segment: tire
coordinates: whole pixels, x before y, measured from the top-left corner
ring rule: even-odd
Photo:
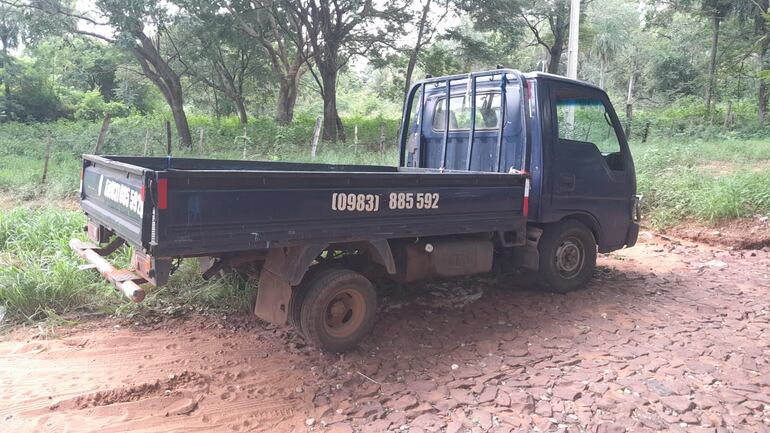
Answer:
[[[558,293],[567,293],[584,286],[591,278],[596,264],[597,248],[595,239],[590,229],[580,222],[573,220],[566,220],[546,227],[538,245],[540,260],[538,274],[540,283],[548,290]]]
[[[306,273],[301,283],[292,289],[292,295],[289,302],[289,310],[287,320],[289,325],[293,326],[298,333],[304,338],[306,337],[301,325],[301,310],[304,299],[309,289],[315,282],[324,272],[317,265],[310,268]]]
[[[372,329],[376,315],[377,297],[371,282],[359,273],[346,269],[329,269],[321,271],[308,285],[306,293],[301,303],[300,325],[305,337],[314,345],[330,352],[344,352],[356,346]]]

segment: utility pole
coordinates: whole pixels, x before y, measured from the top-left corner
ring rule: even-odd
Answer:
[[[577,79],[579,33],[580,5],[580,0],[571,0],[568,48],[567,78]],[[569,132],[574,128],[574,123],[575,107],[568,107],[566,114],[566,121]]]
[[[580,1],[581,0],[571,0],[568,48],[568,54],[567,77],[573,79],[577,78],[578,55],[579,35]]]

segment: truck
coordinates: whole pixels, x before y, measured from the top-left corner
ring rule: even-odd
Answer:
[[[403,283],[486,273],[499,266],[520,268],[535,275],[539,286],[562,294],[581,287],[591,279],[598,254],[633,246],[638,235],[640,216],[633,160],[620,121],[606,93],[595,85],[554,75],[499,68],[465,74],[427,78],[414,84],[405,99],[399,142],[398,166],[373,166],[158,157],[83,155],[80,194],[89,242],[73,239],[69,245],[126,296],[139,303],[149,288],[164,285],[182,258],[199,258],[204,280],[230,270],[258,275],[254,314],[268,323],[290,325],[309,342],[327,351],[345,351],[357,345],[371,330],[376,318],[378,297],[373,282],[385,279]],[[114,267],[106,257],[126,243],[134,249],[130,268]]]

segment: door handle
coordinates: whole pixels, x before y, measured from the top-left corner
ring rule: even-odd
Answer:
[[[558,187],[560,191],[575,191],[575,181],[576,179],[574,174],[560,174],[558,180]]]

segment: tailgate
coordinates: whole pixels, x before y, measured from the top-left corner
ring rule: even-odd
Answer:
[[[145,193],[151,171],[144,168],[110,160],[111,159],[90,155],[84,155],[83,164],[81,192],[81,206],[90,219],[113,232],[134,246],[146,247],[150,239],[152,209],[151,205],[145,205],[149,195]]]

